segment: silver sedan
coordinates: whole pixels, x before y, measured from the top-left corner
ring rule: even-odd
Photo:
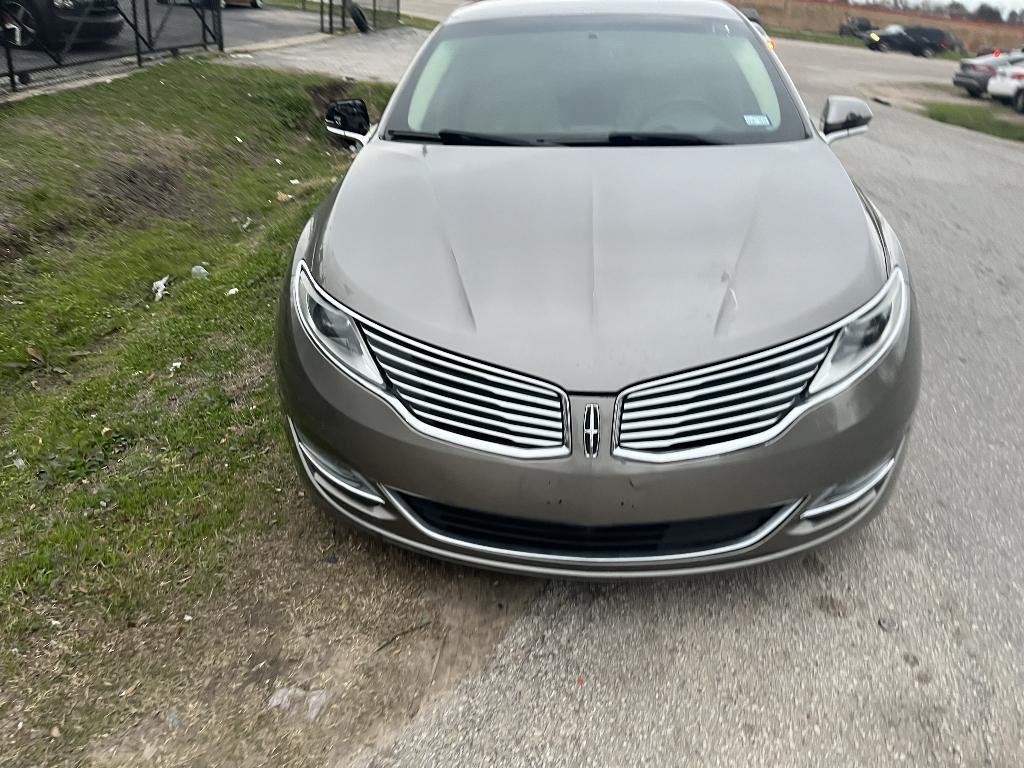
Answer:
[[[683,574],[766,561],[824,543],[864,523],[880,509],[897,476],[919,391],[920,349],[909,269],[897,236],[833,154],[829,143],[867,130],[871,110],[857,98],[831,97],[816,127],[776,56],[732,5],[712,0],[584,0],[567,4],[508,0],[460,8],[428,39],[375,127],[360,101],[335,102],[328,111],[327,130],[362,147],[350,170],[302,231],[283,294],[278,333],[279,384],[299,467],[323,505],[341,521],[414,550],[469,564],[545,575],[619,577]]]

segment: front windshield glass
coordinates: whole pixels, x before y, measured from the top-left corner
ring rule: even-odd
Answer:
[[[664,143],[745,144],[799,140],[809,135],[797,106],[766,46],[740,19],[730,20],[691,17],[598,15],[513,19],[497,21],[452,23],[438,31],[398,95],[382,135],[389,140],[418,140],[455,133],[514,139],[519,143],[601,144],[613,139],[671,139]]]

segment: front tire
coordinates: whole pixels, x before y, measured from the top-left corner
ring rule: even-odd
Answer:
[[[1016,112],[1024,115],[1024,88],[1020,88],[1013,97],[1013,106]]]
[[[934,51],[929,48],[924,48],[921,52],[921,56],[925,58],[932,58],[934,55]]]
[[[264,6],[263,0],[251,0],[250,6],[255,9],[260,9]]]

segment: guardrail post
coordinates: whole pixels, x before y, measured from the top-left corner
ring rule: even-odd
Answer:
[[[134,35],[136,51],[137,65],[140,69],[143,65],[141,53],[141,48],[140,35],[138,31],[138,23],[137,0],[132,0],[132,23]]]
[[[151,23],[150,0],[144,0],[145,4],[144,11],[145,9],[145,18],[147,42],[151,49],[153,46],[153,36]]]
[[[219,2],[216,2],[214,7],[215,21],[215,28],[217,39],[218,52],[224,52],[225,48],[224,35],[224,30],[222,20],[222,10]]]
[[[17,79],[15,74],[13,60],[10,47],[5,38],[2,44],[4,49],[9,78],[12,92],[17,92]],[[0,31],[2,34],[6,35],[6,31]]]

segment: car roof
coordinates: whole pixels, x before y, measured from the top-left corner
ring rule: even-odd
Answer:
[[[562,16],[604,14],[699,16],[733,20],[741,17],[740,13],[732,4],[718,0],[480,0],[474,3],[457,8],[449,17],[446,23],[542,16]]]

